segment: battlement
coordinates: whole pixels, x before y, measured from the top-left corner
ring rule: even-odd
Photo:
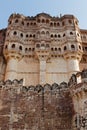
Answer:
[[[21,130],[28,129],[33,130],[34,125],[35,127],[36,128],[42,130],[42,129],[47,130],[50,128],[51,130],[57,128],[65,130],[72,130],[72,124],[71,126],[72,120],[72,118],[74,114],[73,104],[72,101],[67,84],[67,83],[64,82],[59,85],[55,83],[52,85],[47,84],[43,86],[39,85],[33,86],[26,87],[28,86],[23,86],[23,80],[17,80],[11,81],[9,80],[5,82],[0,82],[0,104],[1,102],[0,109],[0,128],[10,130],[12,127],[12,129]]]
[[[69,81],[69,83],[63,82],[59,84],[59,85],[55,83],[51,85],[49,84],[41,85],[39,84],[35,86],[31,85],[32,86],[24,86],[23,83],[23,79],[19,80],[16,79],[12,81],[11,80],[3,81],[0,82],[0,104],[1,102],[0,109],[0,128],[10,130],[11,128],[14,129],[14,128],[17,130],[28,129],[33,130],[33,126],[35,126],[35,128],[42,130],[42,127],[44,130],[48,130],[48,128],[57,130],[55,129],[57,128],[61,130],[72,130],[76,129],[75,122],[76,115],[78,112],[80,116],[84,115],[80,112],[79,108],[77,110],[76,103],[78,96],[79,96],[79,104],[82,97],[83,100],[84,98],[84,102],[86,102],[87,82],[87,70],[82,70],[84,71],[72,75]],[[78,83],[77,81],[78,75],[80,76],[81,74],[82,81]],[[81,92],[83,93],[81,95],[74,93],[76,92],[76,88],[79,94]],[[79,106],[81,105],[82,107],[83,108],[84,107],[80,104]],[[78,89],[81,90],[79,92]],[[4,121],[4,125],[3,123],[2,121]],[[82,96],[86,95],[85,96],[85,97]],[[80,87],[81,89],[78,88]],[[84,90],[84,94],[83,92]]]

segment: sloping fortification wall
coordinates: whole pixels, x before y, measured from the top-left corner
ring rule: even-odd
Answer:
[[[9,80],[5,82],[0,82],[0,129],[3,130],[72,130],[72,118],[74,114],[73,105],[69,90],[67,83],[63,82],[59,85],[54,83],[53,85],[45,84],[43,87],[39,85],[35,86],[31,86],[27,87],[22,85],[22,80],[18,81],[19,80],[9,81]]]

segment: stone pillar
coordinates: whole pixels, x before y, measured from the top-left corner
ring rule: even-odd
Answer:
[[[44,84],[46,83],[46,60],[40,60],[40,79],[39,83],[43,85]]]
[[[9,79],[10,80],[18,79],[17,78],[17,69],[18,59],[16,58],[10,57],[7,62],[7,64],[5,76],[5,81]]]
[[[76,72],[80,71],[79,66],[79,60],[78,59],[71,58],[67,59],[67,67],[69,79],[73,73],[78,73]]]

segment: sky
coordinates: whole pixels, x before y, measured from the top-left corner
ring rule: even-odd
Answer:
[[[22,14],[26,16],[34,16],[38,14],[38,13],[42,13],[43,12],[51,15],[52,16],[60,16],[61,13],[63,17],[64,14],[72,14],[76,17],[77,17],[79,21],[79,25],[81,29],[87,29],[87,0],[1,0],[0,5],[0,29],[5,28],[7,27],[8,21],[9,16],[13,13],[18,13]]]

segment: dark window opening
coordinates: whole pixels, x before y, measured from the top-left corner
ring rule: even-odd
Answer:
[[[81,51],[81,46],[79,44],[79,48]]]
[[[23,20],[22,22],[21,22],[23,26],[24,24]]]
[[[35,39],[35,34],[33,36]]]
[[[42,23],[45,23],[45,21],[46,20],[42,19]]]
[[[40,19],[38,19],[37,22],[40,23]]]
[[[49,44],[46,44],[46,47],[49,48]]]
[[[31,33],[30,36],[31,37],[32,37]]]
[[[55,51],[57,51],[57,48],[55,48]]]
[[[58,51],[61,52],[61,48],[58,48]]]
[[[34,49],[36,48],[32,48],[32,51],[36,50]]]
[[[65,33],[64,32],[63,37],[65,37]]]
[[[56,37],[57,37],[56,33],[55,36]]]
[[[36,47],[39,48],[40,48],[40,44],[36,44]]]
[[[26,34],[26,37],[28,37],[28,34]]]
[[[73,32],[70,32],[70,35],[73,35]]]
[[[56,26],[56,23],[54,23],[54,26]]]
[[[15,23],[18,23],[18,19],[17,20],[16,18]]]
[[[53,26],[53,23],[51,21],[50,26]]]
[[[15,30],[13,34],[16,35],[17,35],[17,32]]]
[[[60,26],[60,23],[57,23],[57,26]]]
[[[31,48],[29,48],[29,51],[31,51]]]
[[[51,48],[52,51],[55,49]]]
[[[29,22],[28,21],[27,26],[29,26]]]
[[[46,23],[49,23],[49,21],[50,20],[46,19]]]
[[[22,50],[22,46],[19,46],[19,50]]]
[[[5,49],[9,48],[7,47],[9,46],[5,45]]]
[[[68,47],[64,46],[64,51],[68,49],[66,48]]]
[[[15,44],[12,44],[12,48],[15,48]]]
[[[75,46],[73,45],[71,45],[71,49],[74,50],[75,50]]]
[[[51,37],[53,37],[53,34],[51,34]]]
[[[58,35],[59,39],[61,37],[59,33]]]
[[[23,34],[21,32],[20,36],[23,37]]]
[[[69,20],[69,23],[72,24],[72,22],[73,21]]]
[[[85,51],[87,51],[87,47],[85,47]]]

